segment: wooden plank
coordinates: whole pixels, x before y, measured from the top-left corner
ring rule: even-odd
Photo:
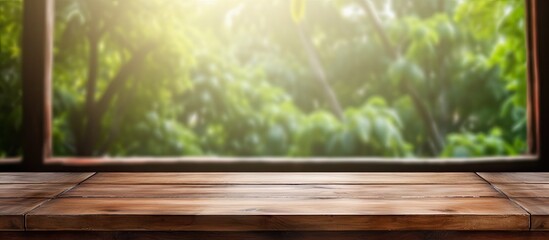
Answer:
[[[60,194],[74,186],[76,184],[0,184],[0,198],[52,198]]]
[[[84,183],[65,193],[61,197],[100,197],[153,198],[273,198],[415,198],[468,197],[504,197],[488,184],[454,185],[146,185],[92,184]]]
[[[544,240],[549,239],[549,232],[509,231],[384,231],[342,232],[298,232],[294,231],[290,232],[281,231],[273,232],[160,232],[156,231],[152,232],[141,231],[129,232],[110,232],[70,231],[61,232],[57,231],[43,232],[28,231],[26,232],[0,232],[0,239],[11,240],[53,240],[66,239],[95,240],[99,239],[104,240],[186,240],[209,239],[238,240],[278,240],[282,239],[287,240],[379,240],[394,239],[417,240],[433,239],[456,240],[465,240],[469,239],[482,240]]]
[[[38,184],[42,183],[51,184],[70,183],[74,184],[79,183],[83,181],[93,175],[93,173],[69,173],[37,172],[4,172],[0,174],[0,184],[25,184],[34,183]]]
[[[531,172],[492,172],[490,173],[477,173],[484,179],[491,183],[511,183],[515,184],[524,183],[541,183],[541,184],[545,183],[549,184],[549,172],[535,172],[537,173]]]
[[[533,50],[529,54],[531,74],[534,81],[531,98],[532,102],[529,106],[530,110],[535,112],[530,124],[536,133],[536,148],[539,159],[539,166],[536,168],[545,171],[549,171],[549,149],[546,147],[549,142],[549,126],[545,123],[549,122],[549,114],[546,110],[549,106],[549,84],[545,84],[549,76],[549,43],[549,29],[546,27],[549,22],[549,16],[547,13],[549,10],[549,2],[542,0],[533,0],[529,2],[533,6],[532,23],[531,40],[530,45]]]
[[[22,57],[22,72],[21,70],[22,81],[23,141],[23,165],[28,169],[35,170],[39,170],[44,164],[45,159],[51,154],[52,96],[51,77],[53,61],[54,2],[54,0],[47,0],[37,1],[25,0],[23,8]]]
[[[187,184],[195,185],[202,184],[210,185],[217,184],[332,184],[330,185],[339,184],[485,184],[485,181],[473,173],[141,173],[137,174],[133,173],[99,173],[86,181],[87,183],[102,184]]]
[[[125,198],[61,198],[50,201],[27,215],[27,230],[110,230],[123,231],[127,230],[182,231],[282,231],[286,230],[319,231],[384,230],[529,230],[529,217],[526,212],[506,199],[500,198],[381,199],[286,199],[282,198],[240,199],[201,199]]]
[[[496,187],[502,192],[509,197],[515,198],[524,197],[549,197],[549,184],[495,184],[495,188]]]
[[[522,207],[531,214],[531,230],[549,230],[549,198],[514,198],[513,200],[515,201]]]
[[[20,198],[4,199],[0,198],[0,231],[21,230],[25,230],[25,220],[24,215],[30,211],[38,206],[45,201],[48,201],[45,199],[24,199]]]

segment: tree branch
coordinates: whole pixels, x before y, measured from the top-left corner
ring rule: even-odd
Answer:
[[[115,77],[111,80],[105,91],[101,97],[97,102],[96,109],[96,116],[102,117],[108,108],[110,104],[120,88],[121,88],[132,73],[137,67],[143,63],[146,57],[154,48],[155,44],[149,43],[143,46],[132,55],[131,59],[122,66]]]
[[[430,145],[433,155],[440,153],[444,145],[444,141],[440,135],[437,124],[431,114],[427,105],[422,99],[419,93],[415,87],[404,80],[400,80],[404,91],[408,93],[412,98],[414,104],[423,121],[431,140],[435,143]],[[367,0],[360,0],[359,3],[367,13],[366,15],[368,16],[381,40],[386,50],[393,58],[398,59],[400,56],[399,52],[393,46],[384,29],[371,1]]]
[[[332,88],[329,84],[326,76],[325,71],[319,59],[319,57],[312,43],[308,34],[301,23],[296,23],[296,28],[298,32],[300,39],[301,43],[306,51],[309,64],[313,70],[316,76],[316,79],[322,87],[326,96],[327,96],[333,113],[337,116],[337,118],[343,121],[345,119],[342,108],[336,94],[335,93]]]
[[[399,55],[398,51],[394,47],[382,26],[381,20],[379,18],[371,1],[367,0],[360,0],[359,3],[363,8],[366,12],[368,17],[373,24],[374,27],[378,35],[381,39],[384,46],[387,52],[395,59],[399,57]]]
[[[137,68],[143,63],[146,56],[153,48],[154,44],[150,43],[137,50],[132,56],[131,59],[122,66],[114,78],[110,82],[102,96],[97,102],[92,95],[93,102],[85,113],[87,117],[85,134],[79,138],[82,143],[76,153],[81,156],[94,156],[95,148],[100,131],[101,121],[111,103],[118,92],[136,68]]]
[[[98,147],[98,153],[102,155],[106,153],[120,134],[120,125],[123,121],[125,119],[127,107],[131,103],[131,99],[133,99],[135,95],[137,88],[137,84],[134,82],[117,97],[117,104],[116,108],[117,114],[113,116],[113,120],[109,127],[109,132],[100,147]]]

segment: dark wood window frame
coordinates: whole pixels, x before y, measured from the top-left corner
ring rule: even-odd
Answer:
[[[93,158],[82,159],[53,157],[51,151],[52,87],[54,5],[55,0],[24,0],[22,55],[23,107],[23,161],[0,165],[0,169],[24,171],[545,171],[549,170],[549,150],[542,147],[544,143],[549,143],[549,111],[544,112],[543,109],[549,109],[549,84],[544,83],[549,81],[549,27],[549,0],[525,0],[527,6],[528,34],[528,139],[529,147],[527,155],[515,157],[502,157],[463,159],[409,159],[343,158],[197,158]]]

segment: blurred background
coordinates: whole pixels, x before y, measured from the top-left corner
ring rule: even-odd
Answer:
[[[520,0],[182,0],[56,0],[53,86],[54,90],[53,149],[56,156],[277,156],[296,157],[319,156],[346,157],[368,156],[385,157],[457,157],[508,156],[524,154],[527,148],[526,135],[527,77],[525,2]],[[0,0],[0,157],[21,155],[21,108],[20,49],[22,0]]]

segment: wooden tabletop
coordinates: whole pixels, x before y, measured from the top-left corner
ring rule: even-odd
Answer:
[[[0,231],[165,231],[368,231],[372,230],[435,231],[457,230],[476,231],[516,231],[549,230],[549,174],[545,173],[0,173]]]

